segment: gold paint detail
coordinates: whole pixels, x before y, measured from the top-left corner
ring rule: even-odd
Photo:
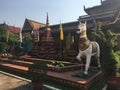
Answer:
[[[86,42],[80,43],[79,48],[79,49],[83,51],[84,50],[88,48],[90,44],[90,41],[88,40],[84,41]]]

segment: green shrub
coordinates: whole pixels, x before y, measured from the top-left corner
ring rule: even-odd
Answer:
[[[114,57],[117,63],[116,66],[118,72],[120,72],[120,51],[116,51],[114,54]]]
[[[53,60],[51,63],[52,66],[63,67],[64,67],[64,64],[63,63],[59,61]]]
[[[45,76],[47,75],[47,71],[48,69],[46,64],[42,62],[36,62],[34,63],[30,66],[28,71],[29,73],[30,79],[35,82],[43,81]]]
[[[6,42],[0,42],[0,53],[5,53],[8,45],[7,44]]]
[[[118,57],[118,56],[114,50],[114,48],[117,44],[117,35],[113,32],[110,30],[104,30],[104,32],[100,29],[101,27],[99,24],[97,29],[99,29],[95,31],[97,32],[92,32],[92,36],[94,39],[95,40],[99,43],[100,47],[100,58],[103,70],[106,76],[115,76],[116,72],[116,64],[117,64],[116,60]]]

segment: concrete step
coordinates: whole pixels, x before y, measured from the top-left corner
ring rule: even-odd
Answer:
[[[1,58],[0,62],[8,63],[12,64],[17,65],[28,67],[32,64],[33,64],[33,62],[29,62],[20,60],[13,60],[9,59]]]
[[[23,73],[27,74],[27,72],[29,68],[24,66],[17,65],[9,63],[4,62],[0,62],[0,67],[1,69],[5,69],[9,71],[10,70],[14,72],[15,71],[16,72]]]
[[[47,64],[51,64],[51,62],[52,60],[43,59],[31,57],[26,57],[28,58],[24,57],[26,58],[20,58],[21,60],[29,62],[43,62]],[[71,65],[75,64],[74,63],[62,61],[63,64]]]
[[[49,60],[36,58],[30,57],[26,57],[28,58],[20,58],[21,60],[29,62],[40,62],[51,63],[51,61]]]

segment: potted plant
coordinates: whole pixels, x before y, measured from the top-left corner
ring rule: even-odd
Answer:
[[[101,62],[103,70],[104,73],[106,77],[113,76],[117,75],[116,74],[116,68],[117,70],[116,66],[117,62],[116,61],[118,57],[118,56],[115,50],[114,49],[117,45],[117,37],[116,33],[112,32],[114,31],[108,30],[104,30],[104,33],[101,29],[101,23],[99,22],[98,21],[97,26],[96,32],[92,32],[92,36],[94,39],[94,40],[98,41],[101,48],[101,52],[99,53],[101,53],[101,57],[99,58],[101,58]]]
[[[58,67],[64,67],[64,64],[62,62],[55,60],[53,60],[50,65]]]
[[[41,62],[36,62],[32,64],[29,68],[28,73],[29,71],[29,75],[30,77],[29,78],[31,79],[33,87],[33,90],[42,90],[43,83],[46,75],[47,75],[47,65],[45,63]]]

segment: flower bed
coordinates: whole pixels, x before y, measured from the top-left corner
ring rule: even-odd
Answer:
[[[48,66],[48,70],[58,72],[64,72],[68,71],[79,70],[81,67],[81,65],[79,64],[70,63],[58,62],[58,64],[54,65],[56,64],[47,64]],[[57,62],[57,61],[56,60],[56,62]]]
[[[81,68],[81,64],[75,64],[75,63],[71,63],[71,62],[64,62],[64,61],[59,61],[59,63],[57,63],[57,65],[54,65],[52,64],[53,61],[58,62],[58,61],[55,60],[39,59],[38,58],[32,58],[32,57],[29,57],[29,58],[23,58],[24,59],[24,61],[30,61],[30,62],[43,62],[47,64],[48,68],[49,71],[54,71],[54,72],[66,72],[67,71],[79,70]],[[59,65],[58,65],[59,64]]]

